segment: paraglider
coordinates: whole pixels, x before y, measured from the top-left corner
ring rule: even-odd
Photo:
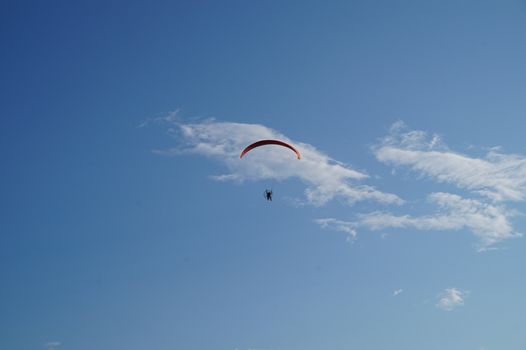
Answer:
[[[272,201],[272,192],[273,194],[272,190],[270,190],[266,189],[264,193],[265,197],[267,200],[268,201]]]
[[[301,159],[301,156],[298,150],[291,145],[282,141],[278,140],[260,140],[249,145],[241,152],[240,157],[241,158],[248,152],[255,148],[266,145],[277,145],[289,148],[291,150],[296,154],[297,158],[297,159]]]
[[[241,152],[240,157],[241,159],[248,152],[255,148],[266,145],[276,145],[285,147],[291,150],[295,153],[298,160],[301,159],[301,155],[297,149],[291,145],[285,142],[278,140],[260,140],[249,145]],[[267,201],[272,201],[272,197],[273,193],[272,190],[265,189],[264,196],[265,197]]]

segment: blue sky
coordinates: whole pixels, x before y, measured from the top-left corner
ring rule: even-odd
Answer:
[[[526,147],[524,136],[526,105],[526,2],[518,1],[298,1],[158,2],[112,1],[87,3],[3,1],[0,13],[1,66],[0,190],[0,349],[223,349],[227,350],[362,349],[523,349],[526,345],[524,259],[526,223]],[[266,136],[289,140],[304,154],[299,161],[287,150],[272,146],[255,150],[240,161],[238,154],[247,143]],[[272,186],[275,201],[267,204],[261,193]]]

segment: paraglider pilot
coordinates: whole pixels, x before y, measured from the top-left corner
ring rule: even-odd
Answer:
[[[265,194],[267,201],[272,201],[272,190],[265,190]]]

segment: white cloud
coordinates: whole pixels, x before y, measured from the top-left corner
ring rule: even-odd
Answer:
[[[403,122],[397,122],[392,126],[389,134],[373,149],[376,157],[379,161],[396,166],[407,166],[421,175],[427,176],[439,182],[449,183],[470,192],[479,199],[467,199],[454,194],[440,192],[429,195],[428,200],[438,206],[439,211],[431,215],[415,217],[410,215],[399,216],[383,212],[374,212],[361,216],[360,225],[373,229],[392,227],[410,227],[422,230],[453,230],[468,229],[480,239],[479,249],[484,250],[503,240],[522,235],[513,229],[510,218],[516,215],[515,211],[499,203],[503,201],[526,201],[526,157],[500,153],[500,148],[493,148],[482,158],[472,157],[450,150],[436,134],[432,135],[420,130],[408,130]]]
[[[197,123],[183,123],[173,118],[163,120],[176,127],[170,131],[183,143],[182,147],[155,152],[168,155],[197,154],[205,156],[221,161],[228,169],[229,173],[211,177],[219,181],[236,181],[269,179],[282,180],[290,178],[297,178],[301,180],[307,185],[305,192],[307,203],[320,206],[337,197],[345,199],[347,203],[352,204],[359,201],[370,200],[387,204],[393,203],[400,204],[404,202],[396,195],[379,191],[371,186],[361,184],[357,182],[367,179],[368,175],[340,162],[334,160],[310,144],[292,141],[281,133],[262,125],[253,124],[218,122],[213,120],[209,120]],[[302,159],[298,160],[286,149],[272,146],[260,148],[249,153],[243,159],[239,158],[241,150],[247,145],[259,139],[280,139],[294,144],[299,150],[302,155]]]
[[[485,250],[503,240],[520,236],[522,235],[514,231],[509,219],[512,214],[504,208],[472,199],[466,199],[454,194],[439,192],[428,195],[428,200],[438,206],[438,211],[431,215],[414,217],[410,215],[397,215],[387,212],[375,212],[358,215],[356,221],[344,221],[331,218],[315,220],[323,227],[328,227],[338,231],[352,232],[353,238],[357,236],[357,229],[361,227],[372,230],[380,230],[388,228],[412,228],[420,230],[453,230],[468,229],[479,238],[478,250]]]
[[[379,161],[396,166],[408,166],[415,171],[435,179],[440,182],[451,183],[458,187],[472,191],[497,201],[509,200],[514,201],[522,201],[526,199],[526,157],[518,155],[500,153],[499,148],[493,148],[482,158],[472,157],[449,150],[437,135],[429,136],[426,132],[418,130],[408,130],[402,122],[397,122],[392,126],[390,134],[382,140],[381,144],[374,148],[375,156]]]
[[[436,306],[437,307],[445,311],[451,311],[460,306],[464,305],[464,301],[468,293],[465,291],[461,291],[456,288],[447,288],[443,292],[439,294],[438,299]]]
[[[332,229],[336,231],[343,232],[347,234],[347,241],[351,242],[355,239],[357,234],[356,227],[355,223],[343,221],[332,218],[324,218],[322,219],[317,219],[314,221],[323,228],[328,228]]]
[[[62,343],[58,341],[52,341],[44,344],[45,347],[49,350],[53,350],[57,348],[62,345]]]
[[[405,215],[399,216],[384,212],[376,212],[360,215],[359,225],[374,230],[378,230],[391,227],[396,228],[405,228],[409,227],[421,230],[453,230],[468,229],[479,238],[479,249],[484,250],[503,240],[520,236],[520,233],[515,232],[509,220],[513,213],[501,206],[497,206],[472,199],[466,199],[454,194],[438,192],[430,194],[428,200],[438,206],[438,211],[431,215],[416,217]]]
[[[403,292],[403,289],[399,288],[401,289],[397,289],[393,291],[393,296],[397,296]]]

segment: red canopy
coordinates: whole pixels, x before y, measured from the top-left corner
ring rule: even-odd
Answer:
[[[271,145],[269,144],[277,145],[289,148],[291,150],[296,153],[297,157],[297,159],[301,159],[301,156],[298,150],[291,145],[279,140],[261,140],[251,144],[248,146],[241,152],[240,157],[241,158],[248,152],[253,149],[264,145]]]

